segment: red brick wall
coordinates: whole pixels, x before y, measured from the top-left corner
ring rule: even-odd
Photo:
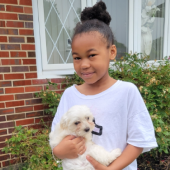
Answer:
[[[39,128],[41,126],[37,123],[40,121],[40,117],[45,117],[41,100],[34,97],[34,93],[39,91],[44,88],[47,83],[47,79],[37,79],[34,36],[33,27],[32,0],[0,0],[0,167],[8,166],[10,161],[12,164],[11,155],[9,154],[2,153],[1,149],[5,146],[5,139],[10,137],[15,125],[16,126],[21,125],[26,126],[30,126],[35,128]],[[58,92],[62,91],[61,83],[62,79],[52,79],[51,81],[59,84]]]

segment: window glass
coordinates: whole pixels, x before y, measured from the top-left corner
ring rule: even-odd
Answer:
[[[79,20],[81,9],[81,1],[79,0],[43,0],[44,10],[44,20],[46,37],[47,57],[47,63],[50,64],[61,64],[72,63],[70,40],[73,33],[73,29]]]
[[[128,42],[129,36],[128,38],[129,26],[129,0],[102,0],[106,3],[107,9],[108,11],[111,16],[112,19],[110,25],[111,28],[115,37],[115,44],[117,48],[117,52],[118,51],[116,59],[118,59],[122,57],[127,51],[128,53]]]
[[[163,58],[163,49],[164,35],[164,31],[165,11],[165,0],[142,0],[141,20],[141,51],[144,55],[148,55],[150,56],[150,60],[158,59],[159,60]]]

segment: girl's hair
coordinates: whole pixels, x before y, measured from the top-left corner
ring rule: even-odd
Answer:
[[[97,31],[106,39],[107,43],[107,48],[111,47],[110,46],[110,45],[114,44],[114,37],[111,29],[109,26],[111,20],[111,16],[110,15],[106,10],[106,6],[104,2],[100,1],[97,3],[92,7],[86,7],[81,13],[81,22],[77,23],[76,28],[75,26],[74,33],[72,39],[78,34],[94,31]]]

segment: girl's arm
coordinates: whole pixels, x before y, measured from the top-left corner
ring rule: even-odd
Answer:
[[[81,155],[85,152],[86,148],[85,147],[85,139],[81,137],[77,137],[77,138],[74,136],[68,135],[70,136],[66,136],[53,150],[53,154],[60,159],[68,158],[70,159],[77,158],[79,153],[80,156]]]
[[[129,144],[127,146],[120,156],[108,166],[109,167],[104,166],[92,158],[93,157],[87,156],[87,160],[94,166],[95,170],[121,170],[126,167],[131,163],[142,153],[143,149],[143,148],[136,147]]]

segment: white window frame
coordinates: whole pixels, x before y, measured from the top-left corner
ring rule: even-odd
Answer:
[[[73,64],[49,64],[47,63],[46,52],[46,42],[45,33],[44,18],[43,1],[41,0],[32,0],[33,9],[34,29],[35,42],[36,48],[36,52],[37,70],[38,78],[61,78],[65,76],[66,75],[70,75],[74,73],[75,72],[73,66]],[[141,0],[129,0],[129,36],[128,53],[132,52],[132,53],[141,51]],[[165,21],[164,32],[163,57],[168,56],[170,56],[170,44],[170,32],[170,0],[165,0],[166,5],[165,8]],[[87,6],[88,7],[93,5],[98,1],[96,0],[81,0],[82,4],[81,8],[83,9]],[[151,63],[155,61],[153,61],[152,60],[148,62]]]

